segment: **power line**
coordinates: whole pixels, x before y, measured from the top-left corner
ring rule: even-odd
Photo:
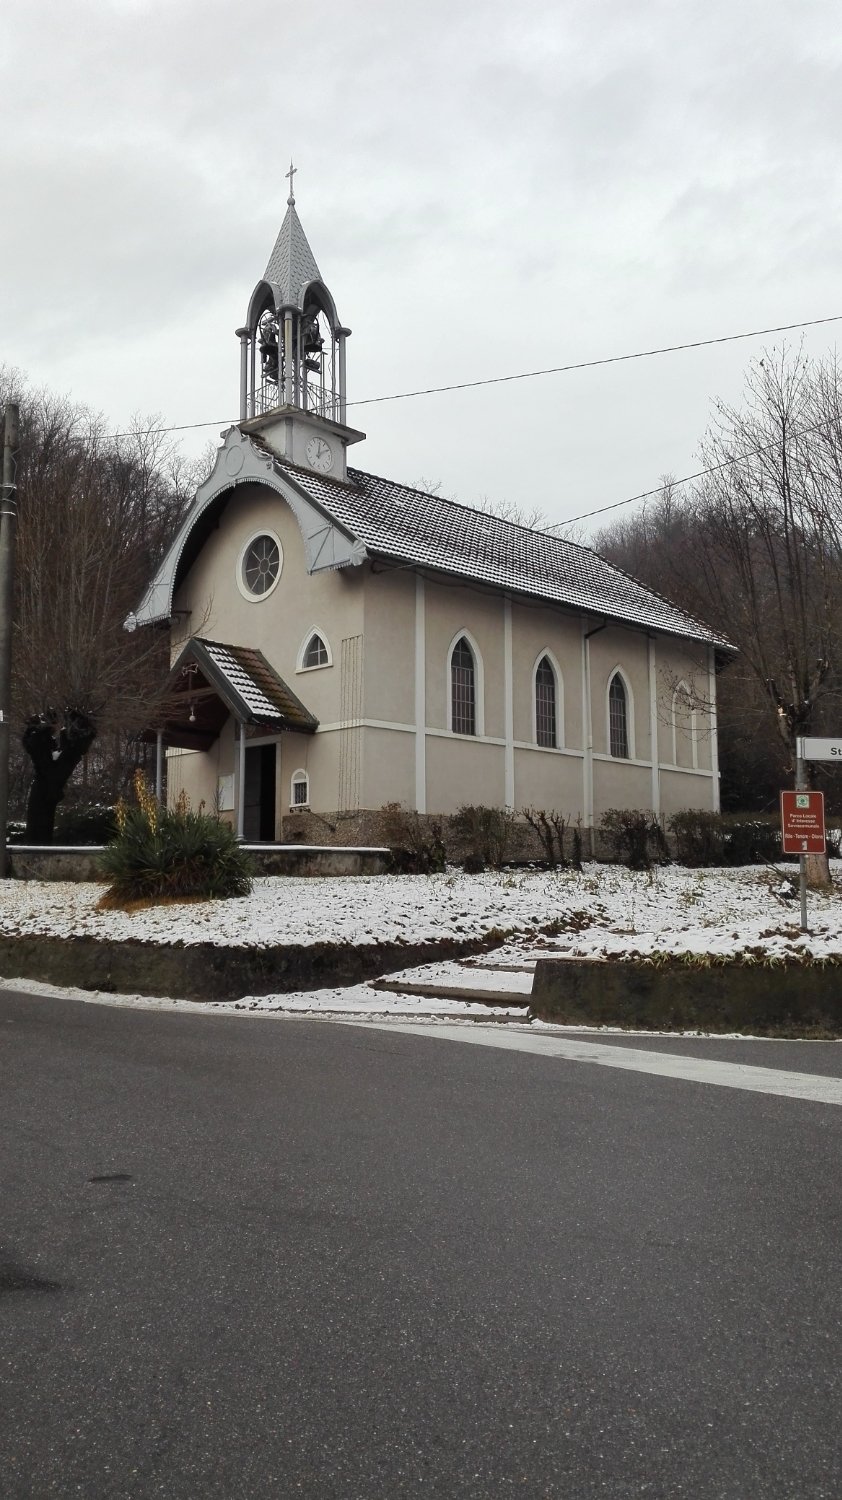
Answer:
[[[716,345],[787,331],[816,326],[842,320],[842,314],[832,316],[734,334],[595,359],[554,367],[422,389],[348,402],[349,406],[368,405],[432,394],[443,393],[535,378],[548,375],[575,371]]]
[[[556,531],[601,514],[607,513],[647,498],[662,494],[667,485],[677,488],[733,466],[744,460],[762,455],[782,446],[784,442],[803,437],[819,430],[828,424],[822,422],[796,431],[787,439],[776,439],[769,443],[758,448],[752,449],[679,479],[669,478],[655,488],[582,514],[565,521],[552,524],[542,529],[548,532]]]
[[[842,321],[842,314],[825,317],[677,344],[524,372],[390,394],[347,402],[348,406],[362,406],[506,383],[644,359],[671,353],[707,347]],[[234,425],[240,418],[228,418],[148,429],[144,432],[118,432],[111,435],[114,439],[195,430],[217,426]]]

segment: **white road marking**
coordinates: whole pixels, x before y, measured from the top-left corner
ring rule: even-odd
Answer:
[[[419,1025],[398,1023],[348,1022],[400,1033],[496,1048],[515,1050],[564,1061],[579,1062],[692,1082],[793,1098],[816,1103],[842,1105],[842,1078],[794,1072],[670,1053],[620,1047],[512,1030],[503,1026]]]

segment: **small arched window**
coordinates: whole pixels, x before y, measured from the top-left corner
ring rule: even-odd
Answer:
[[[451,655],[451,679],[452,731],[457,734],[476,735],[476,671],[473,651],[464,636],[457,641]]]
[[[625,685],[618,671],[612,678],[609,689],[609,747],[611,756],[622,758],[629,758],[628,698]]]
[[[309,669],[329,665],[330,657],[326,644],[320,635],[314,632],[311,636],[304,651],[302,665],[304,669]]]
[[[309,807],[309,778],[306,770],[300,769],[294,772],[291,779],[291,794],[290,803],[291,809]]]
[[[557,690],[555,673],[548,657],[544,655],[538,665],[535,674],[535,723],[537,744],[543,748],[557,748]]]

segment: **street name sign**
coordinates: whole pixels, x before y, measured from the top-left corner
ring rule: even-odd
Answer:
[[[796,746],[797,752],[802,759],[810,761],[824,761],[842,763],[842,739],[836,738],[824,738],[798,737]]]
[[[826,852],[824,813],[824,793],[811,791],[781,791],[782,853],[793,855],[822,854]]]

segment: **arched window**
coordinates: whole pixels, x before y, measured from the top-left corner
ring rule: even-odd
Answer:
[[[290,805],[292,809],[308,807],[310,799],[309,792],[309,778],[306,770],[300,769],[294,772],[291,778],[291,790]]]
[[[608,697],[609,715],[609,749],[612,756],[622,758],[630,758],[629,741],[628,702],[626,687],[618,671],[611,678]]]
[[[459,734],[476,735],[476,670],[473,651],[463,635],[456,643],[451,654],[451,727],[453,732]]]
[[[307,643],[302,657],[302,668],[306,670],[330,664],[330,655],[326,643],[318,633],[314,632]]]
[[[536,741],[539,746],[549,748],[557,748],[557,694],[556,675],[549,659],[546,655],[541,658],[535,672],[535,721]]]

